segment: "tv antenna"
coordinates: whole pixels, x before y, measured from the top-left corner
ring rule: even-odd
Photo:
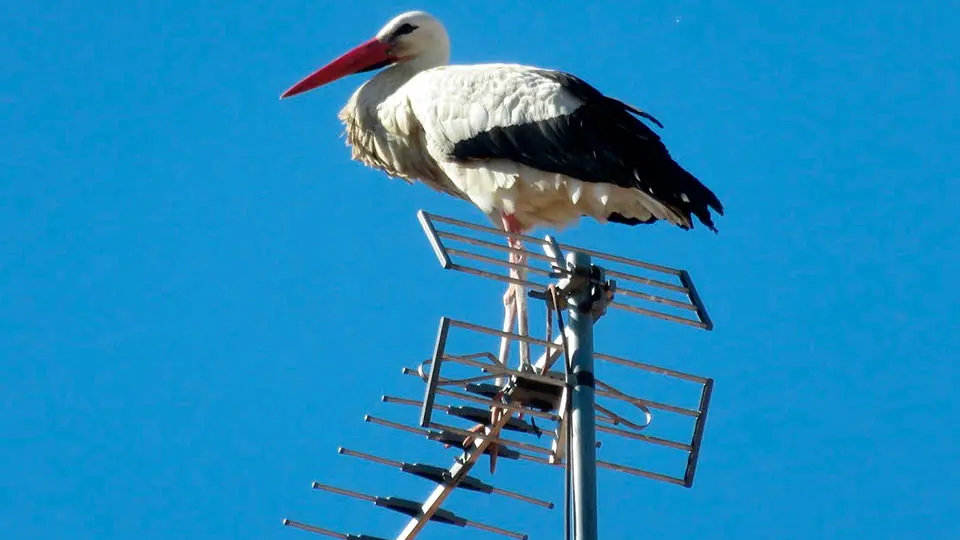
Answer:
[[[312,488],[364,501],[409,516],[395,540],[413,540],[431,522],[477,529],[519,540],[527,540],[527,533],[508,530],[493,523],[468,519],[441,507],[456,489],[505,497],[550,510],[555,504],[529,495],[496,487],[469,474],[485,454],[491,460],[491,472],[498,459],[536,464],[566,470],[567,481],[565,526],[575,540],[597,540],[597,468],[602,468],[685,487],[693,485],[714,380],[600,352],[594,349],[594,325],[612,311],[627,312],[710,331],[713,325],[687,271],[681,270],[574,246],[563,245],[549,235],[541,240],[422,211],[417,216],[442,268],[511,284],[524,302],[527,297],[543,301],[548,313],[544,339],[531,335],[525,320],[517,321],[517,332],[509,312],[502,330],[442,316],[432,356],[418,366],[403,368],[402,373],[420,380],[425,385],[421,399],[384,395],[381,402],[420,410],[416,426],[368,414],[363,420],[382,428],[411,433],[462,451],[449,467],[404,461],[341,447],[339,454],[388,466],[437,484],[424,499],[378,496],[315,482]],[[598,436],[669,450],[681,457],[674,471],[653,470],[640,463],[597,459]],[[286,518],[283,525],[343,540],[387,540],[382,536],[341,533]],[[643,378],[646,393],[665,381],[670,387],[664,398],[635,395],[621,386],[622,381]],[[594,363],[629,370],[630,376],[603,380],[595,376]],[[660,434],[651,433],[653,418],[668,418],[667,425],[685,427]],[[542,247],[543,254],[507,244],[509,238]],[[508,358],[515,345],[521,360],[512,368]],[[511,251],[521,254],[520,262],[503,260],[502,255]],[[543,351],[534,361],[530,352],[539,349]],[[560,330],[553,336],[553,315]],[[477,351],[480,341],[489,344]],[[463,421],[476,425],[464,428]]]

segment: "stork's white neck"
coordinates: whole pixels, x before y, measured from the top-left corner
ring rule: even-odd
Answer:
[[[359,87],[348,102],[343,114],[355,114],[362,123],[369,123],[365,117],[375,118],[375,112],[379,105],[396,92],[413,77],[420,72],[447,64],[449,57],[448,48],[420,55],[382,70]]]

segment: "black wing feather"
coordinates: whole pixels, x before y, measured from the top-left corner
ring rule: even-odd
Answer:
[[[455,144],[452,157],[459,160],[509,159],[545,171],[561,174],[587,182],[611,183],[621,187],[640,189],[687,219],[694,215],[705,225],[715,231],[710,208],[722,216],[723,206],[713,192],[673,160],[659,136],[633,114],[646,118],[662,127],[652,116],[620,101],[606,96],[582,80],[567,73],[543,70],[540,74],[557,82],[566,90],[582,101],[583,105],[571,113],[542,121],[510,126],[498,126]],[[608,220],[627,224],[650,223],[656,219],[644,221],[613,213]]]

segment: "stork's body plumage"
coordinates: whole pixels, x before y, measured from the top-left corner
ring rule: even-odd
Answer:
[[[450,47],[446,30],[438,20],[424,12],[409,12],[392,19],[377,35],[294,85],[282,97],[300,94],[350,74],[383,69],[359,87],[340,113],[354,159],[408,181],[421,181],[436,190],[470,201],[508,232],[521,233],[538,226],[564,227],[583,217],[632,225],[663,220],[689,230],[695,218],[715,231],[710,210],[723,214],[722,204],[712,192],[673,160],[659,137],[640,118],[660,123],[644,112],[604,95],[581,79],[563,72],[512,64],[448,66]],[[512,331],[516,319],[519,334],[526,334],[525,298],[521,288],[512,285],[505,297],[504,332]],[[522,280],[522,247],[517,239],[510,239],[511,277]],[[520,369],[530,369],[529,349],[520,345]],[[495,437],[499,429],[478,425],[473,429]],[[489,426],[499,423],[503,410],[493,408]],[[502,343],[500,361],[505,364],[509,341]]]
[[[489,64],[472,66],[444,66],[417,72],[403,82],[405,73],[384,72],[361,87],[341,113],[355,158],[395,176],[420,180],[437,189],[468,199],[488,215],[511,214],[524,229],[540,225],[563,227],[585,215],[603,221],[642,223],[665,220],[684,227],[691,227],[691,213],[700,215],[712,227],[708,206],[720,207],[714,196],[671,159],[657,135],[618,102],[606,97],[579,79],[566,74],[517,65]],[[371,107],[368,88],[393,81],[398,87],[387,97]],[[405,71],[403,63],[390,70]]]

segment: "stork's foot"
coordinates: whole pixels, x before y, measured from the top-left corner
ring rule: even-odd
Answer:
[[[486,451],[488,454],[490,461],[490,472],[491,474],[495,473],[496,463],[499,452],[499,444],[491,442],[487,447]],[[462,446],[464,450],[468,450],[473,445],[476,440],[476,437],[468,436],[464,440]],[[483,434],[487,426],[483,424],[478,424],[467,430],[473,433]],[[444,446],[449,447],[449,445]]]
[[[482,434],[486,426],[483,424],[478,424],[466,430],[473,433]],[[467,436],[463,442],[463,446],[465,449],[469,447],[475,441],[475,437]]]

